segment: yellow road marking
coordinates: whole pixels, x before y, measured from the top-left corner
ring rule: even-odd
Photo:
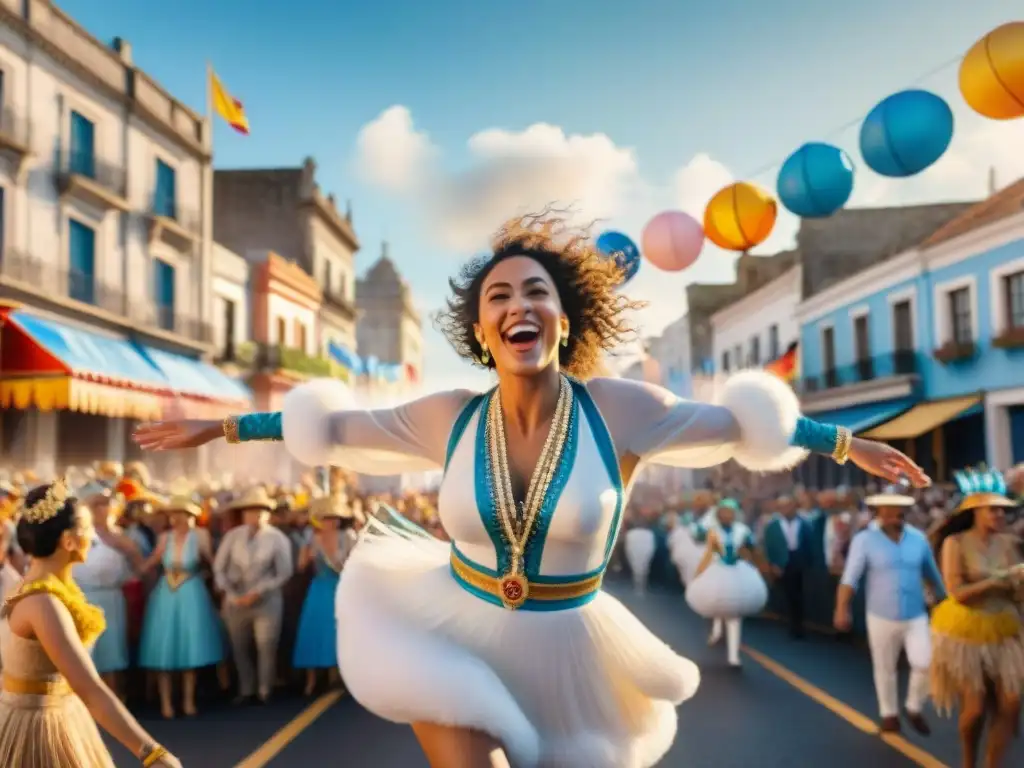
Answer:
[[[880,730],[875,721],[856,710],[800,677],[782,665],[749,646],[743,646],[743,651],[760,665],[814,701],[866,734],[879,736]],[[920,768],[949,768],[949,766],[929,753],[913,744],[898,734],[881,734],[881,740],[902,754]]]
[[[251,754],[236,765],[235,768],[263,768],[282,751],[327,710],[344,696],[344,690],[335,690],[324,694],[319,697],[293,719],[279,730]]]

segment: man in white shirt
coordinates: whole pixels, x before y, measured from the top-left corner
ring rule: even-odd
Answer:
[[[263,704],[270,698],[276,677],[276,664],[283,612],[282,588],[293,574],[292,547],[287,535],[269,524],[270,515],[276,505],[263,488],[256,488],[227,506],[225,511],[241,511],[244,523],[229,531],[222,540],[215,556],[214,575],[216,586],[225,594],[223,617],[228,630],[239,679],[239,695],[236,703],[246,703],[256,695]],[[254,666],[249,648],[254,639],[257,653],[257,670]]]

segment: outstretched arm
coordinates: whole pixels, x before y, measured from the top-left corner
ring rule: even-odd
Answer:
[[[287,395],[282,412],[230,416],[222,421],[171,421],[145,425],[136,430],[135,439],[146,450],[169,450],[195,447],[222,438],[231,443],[262,441],[281,441],[294,458],[310,466],[339,466],[362,473],[380,475],[437,469],[443,466],[449,434],[458,415],[474,393],[462,390],[434,394],[394,408],[370,410],[351,407],[350,396],[339,382],[320,380],[298,387]]]
[[[847,458],[866,471],[894,481],[904,475],[917,487],[928,485],[930,480],[912,460],[888,445],[852,437],[848,430],[801,416],[795,393],[780,379],[761,371],[745,371],[730,378],[721,390],[718,405],[680,399],[658,386],[621,379],[596,379],[587,385],[606,420],[621,461],[631,458],[671,466],[690,468],[710,467],[732,459],[751,471],[780,471],[797,465],[810,451],[829,455],[841,462]]]

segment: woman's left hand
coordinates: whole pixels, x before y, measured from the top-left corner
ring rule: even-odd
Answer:
[[[853,438],[848,457],[856,466],[869,473],[896,483],[902,477],[906,477],[915,489],[931,486],[931,480],[919,466],[907,456],[898,450],[886,444],[861,438]]]

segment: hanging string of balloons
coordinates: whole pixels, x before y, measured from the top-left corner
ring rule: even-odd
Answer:
[[[722,188],[706,205],[702,223],[682,211],[668,210],[655,215],[643,229],[640,249],[629,236],[617,231],[605,231],[596,240],[597,249],[609,258],[614,258],[624,273],[623,285],[639,273],[641,256],[660,270],[677,273],[696,263],[706,241],[728,251],[744,253],[764,242],[774,229],[779,205],[770,193],[751,182],[739,181]],[[952,142],[954,131],[953,110],[943,98],[927,90],[913,88],[890,95],[878,103],[860,123],[859,150],[864,164],[877,174],[892,178],[907,178],[923,172],[943,156]],[[967,105],[980,116],[997,121],[1024,118],[1024,20],[1001,25],[978,40],[960,61],[959,90]],[[833,215],[847,204],[854,189],[855,167],[849,155],[840,148],[827,143],[813,142],[802,145],[782,163],[776,182],[777,201],[800,218],[823,218]]]

